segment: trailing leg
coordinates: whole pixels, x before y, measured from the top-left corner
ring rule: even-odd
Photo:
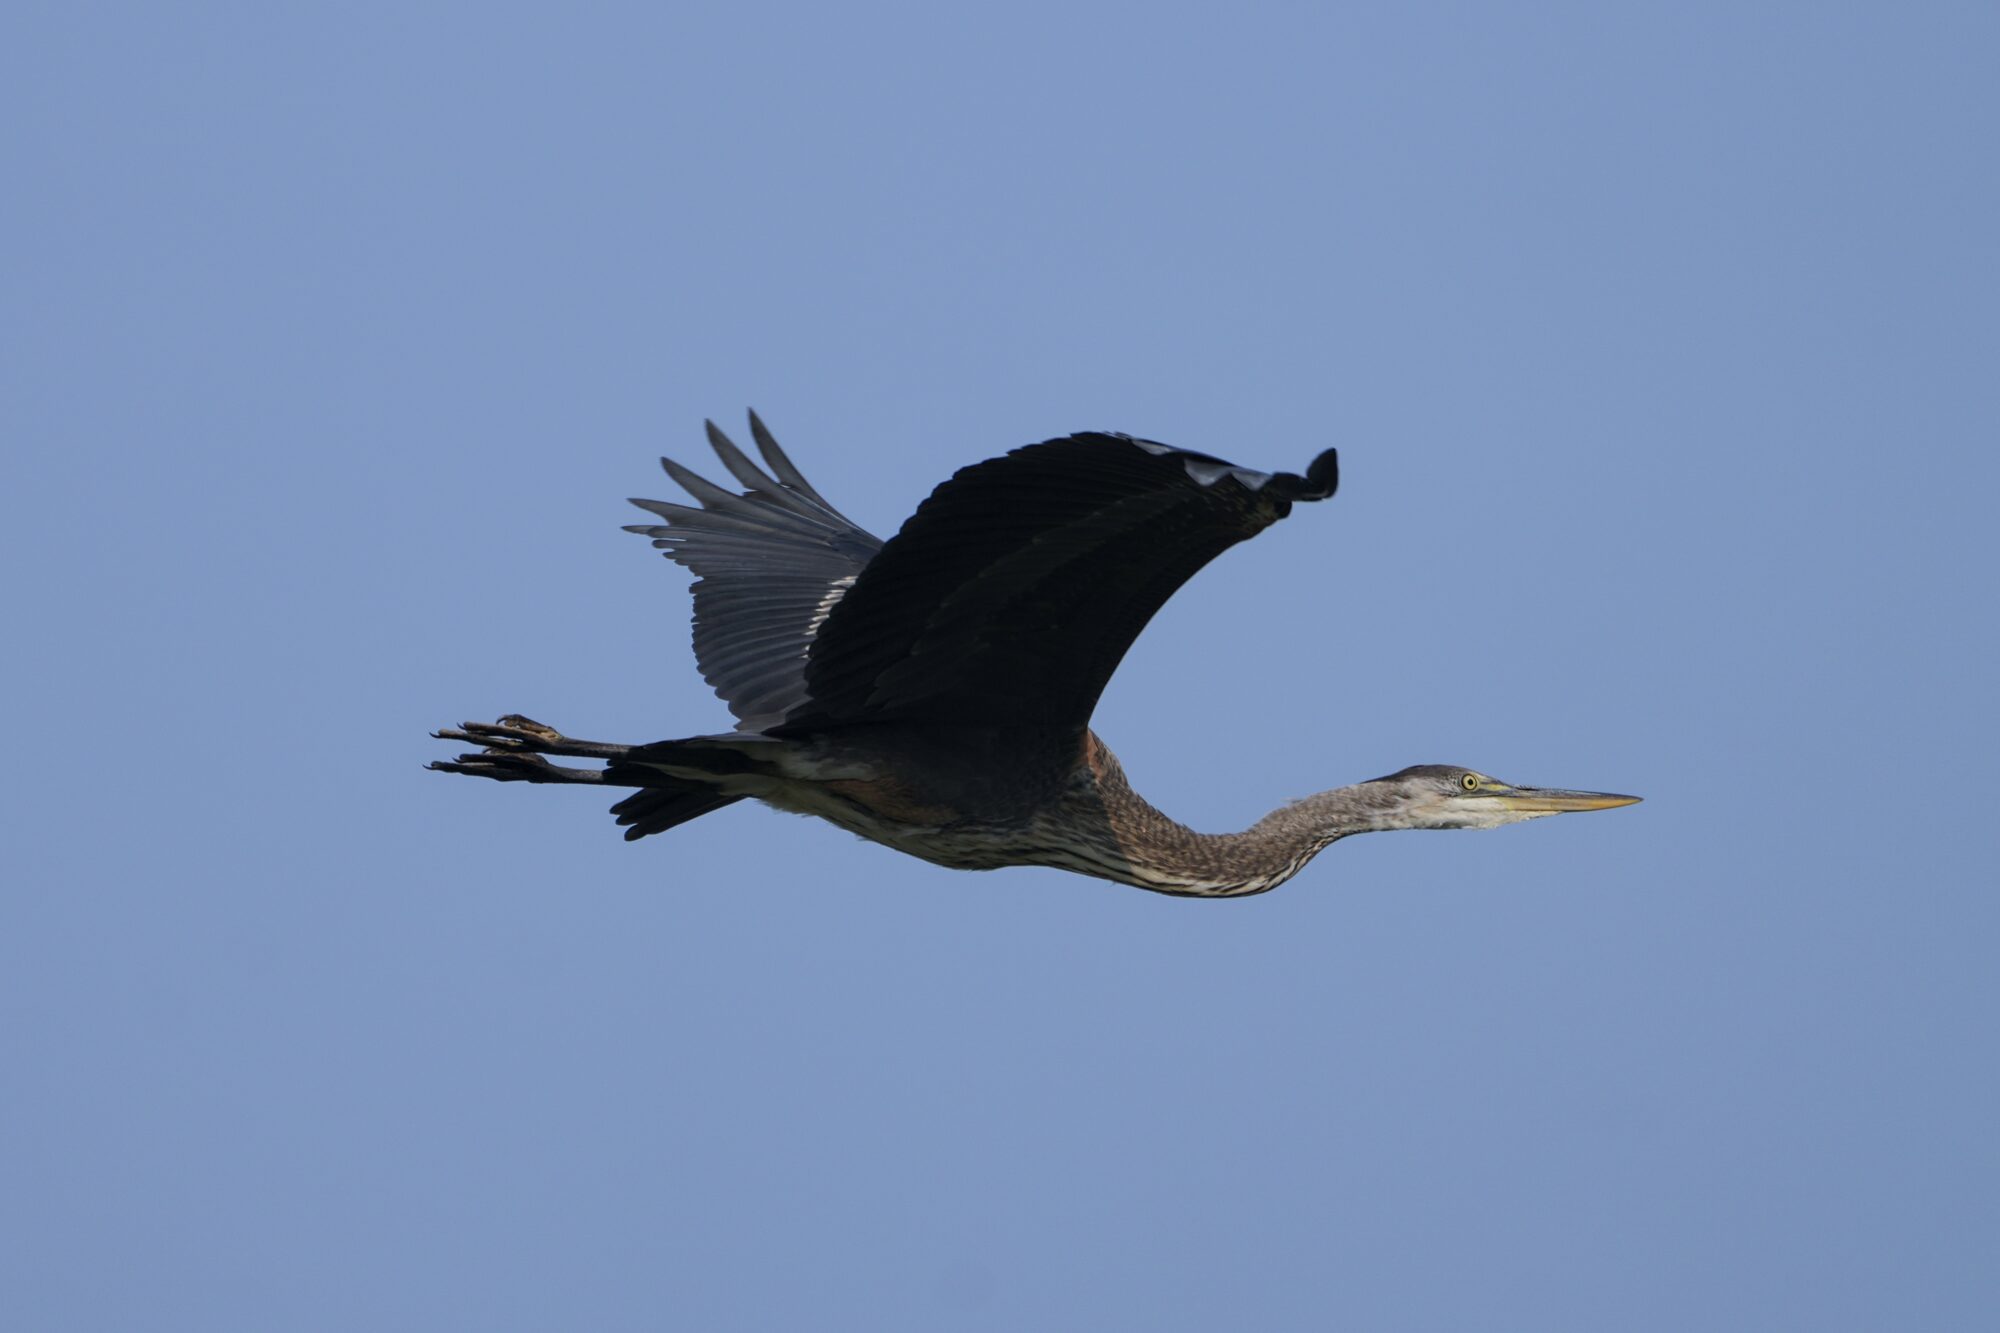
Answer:
[[[741,755],[691,742],[666,742],[651,746],[629,746],[575,740],[522,715],[508,715],[491,724],[469,722],[433,733],[436,738],[483,746],[483,751],[459,754],[454,760],[431,762],[429,769],[508,782],[610,786],[642,789],[611,807],[628,841],[660,832],[740,800],[742,795],[726,794],[697,775],[668,774],[648,764],[623,762],[639,751],[654,762],[674,757],[693,767],[720,773],[739,772],[750,766]],[[610,761],[603,769],[570,767],[548,762],[547,754]]]
[[[490,749],[484,752],[460,754],[455,761],[435,761],[426,766],[431,770],[485,777],[499,781],[626,786],[645,786],[645,782],[640,775],[629,770],[615,776],[608,775],[605,770],[576,768],[552,764],[542,755],[509,750]]]
[[[433,733],[434,738],[459,741],[486,747],[489,751],[555,755],[616,761],[623,758],[636,747],[571,739],[550,727],[518,714],[509,714],[492,724],[466,722],[458,729],[442,729]]]

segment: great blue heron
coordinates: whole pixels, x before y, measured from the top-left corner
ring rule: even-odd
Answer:
[[[639,788],[611,809],[631,840],[662,831],[747,797],[827,820],[862,837],[949,868],[1047,865],[1166,894],[1234,898],[1275,888],[1340,837],[1379,830],[1485,828],[1561,813],[1631,805],[1636,796],[1514,786],[1469,769],[1427,764],[1290,803],[1239,834],[1202,835],[1165,816],[1131,789],[1115,756],[1087,727],[1097,699],[1131,642],[1174,591],[1217,554],[1337,488],[1336,452],[1327,449],[1301,475],[1260,473],[1202,454],[1120,434],[1083,433],[1028,446],[957,472],[885,544],[844,517],[807,482],[753,411],[748,422],[768,473],[709,422],[708,441],[744,490],[740,495],[663,458],[665,470],[701,507],[634,499],[661,522],[629,527],[696,574],[693,644],[701,672],[739,720],[736,731],[633,746],[577,741],[518,714],[433,735],[486,748],[430,768],[500,780]],[[556,766],[546,755],[609,761],[603,769]]]

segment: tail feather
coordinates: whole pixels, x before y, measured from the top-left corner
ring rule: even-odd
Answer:
[[[610,807],[617,823],[626,828],[625,839],[630,841],[670,829],[743,799],[740,795],[725,794],[705,784],[660,779],[657,774],[649,774],[652,784]]]

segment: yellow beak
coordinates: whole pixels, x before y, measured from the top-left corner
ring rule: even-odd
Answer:
[[[1494,799],[1508,809],[1525,813],[1541,814],[1603,810],[1639,803],[1643,799],[1636,796],[1573,790],[1524,788],[1517,787],[1494,795]]]

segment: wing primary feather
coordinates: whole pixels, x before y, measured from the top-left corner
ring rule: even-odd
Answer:
[[[760,470],[712,420],[705,420],[704,425],[709,443],[729,472],[743,485],[753,491],[775,493],[780,490],[780,483]]]
[[[823,521],[810,518],[773,506],[748,507],[739,503],[719,504],[713,507],[693,508],[668,502],[629,498],[630,503],[679,525],[675,532],[688,533],[722,530],[758,534],[769,534],[776,531],[824,538],[841,530]],[[625,525],[627,530],[641,531],[653,525]]]
[[[805,495],[835,515],[844,518],[806,479],[785,453],[753,408],[747,413],[753,438],[765,462],[785,485]]]
[[[805,698],[803,674],[807,649],[829,612],[883,544],[840,514],[803,479],[753,415],[752,430],[775,476],[765,471],[712,422],[705,423],[708,442],[730,476],[745,489],[741,494],[669,459],[661,459],[662,469],[693,500],[690,504],[634,498],[630,501],[660,522],[625,525],[627,530],[648,537],[665,556],[696,574],[694,636],[697,664],[746,729],[756,730],[779,721]]]
[[[692,495],[706,508],[716,508],[727,510],[740,501],[741,497],[711,482],[669,458],[663,457],[659,460],[662,467],[674,482]]]
[[[1309,500],[1318,500],[1330,497],[1337,492],[1339,480],[1338,457],[1337,450],[1330,448],[1318,455],[1308,467],[1304,477],[1310,489],[1299,494],[1297,498]]]

